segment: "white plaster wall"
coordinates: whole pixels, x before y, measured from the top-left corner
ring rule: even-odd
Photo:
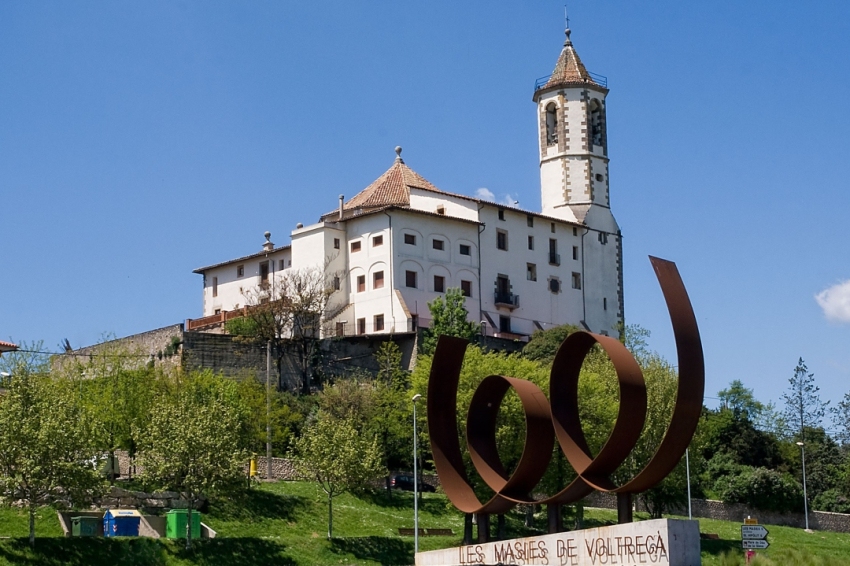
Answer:
[[[421,210],[427,212],[436,213],[439,206],[443,206],[446,215],[471,220],[477,220],[477,202],[464,199],[443,193],[411,188],[410,193],[410,207],[417,210]]]
[[[291,250],[287,248],[276,250],[258,257],[254,257],[244,260],[238,260],[207,270],[204,274],[203,305],[203,316],[209,316],[214,314],[216,310],[231,311],[245,306],[245,298],[243,294],[243,290],[255,287],[260,283],[259,270],[260,262],[270,261],[270,276],[279,271],[280,261],[284,261],[284,267],[291,261]],[[213,277],[218,277],[218,296],[213,297]],[[239,265],[244,265],[244,274],[241,278],[237,276],[237,269]]]

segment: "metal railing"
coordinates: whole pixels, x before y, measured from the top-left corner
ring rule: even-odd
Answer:
[[[591,72],[588,71],[588,74],[595,83],[604,88],[608,88],[608,80],[606,76]],[[552,75],[551,74],[546,76],[538,78],[535,82],[535,86],[534,90],[536,91],[544,87],[547,82],[548,82]]]
[[[512,293],[503,293],[496,291],[495,294],[494,301],[497,305],[499,304],[511,306],[515,307],[519,307],[519,296]]]

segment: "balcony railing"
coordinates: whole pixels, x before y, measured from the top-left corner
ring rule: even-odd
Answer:
[[[519,296],[511,293],[504,293],[496,291],[494,301],[497,306],[504,306],[513,309],[519,307]]]
[[[559,266],[560,264],[560,255],[556,253],[550,251],[549,256],[549,263],[552,265]]]
[[[608,80],[606,76],[591,72],[588,71],[588,74],[595,83],[604,88],[608,88]],[[543,77],[536,79],[535,84],[535,91],[536,91],[544,87],[551,77],[551,74]]]

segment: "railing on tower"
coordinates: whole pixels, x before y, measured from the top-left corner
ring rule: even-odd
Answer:
[[[588,71],[588,75],[592,78],[595,83],[604,88],[608,88],[608,80],[606,76],[591,72]],[[551,74],[546,76],[538,78],[535,82],[535,86],[534,90],[536,91],[544,87],[547,82],[548,82],[552,75]]]

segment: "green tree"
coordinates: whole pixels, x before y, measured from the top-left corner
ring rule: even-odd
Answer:
[[[187,548],[191,548],[191,510],[206,496],[231,492],[244,485],[244,468],[247,456],[245,450],[247,412],[240,402],[236,382],[205,372],[188,375],[178,382],[174,394],[160,394],[157,399],[157,409],[152,413],[147,433],[140,443],[140,451],[143,468],[142,478],[146,485],[179,492],[189,501],[186,543]]]
[[[9,355],[5,362],[10,376],[6,393],[0,396],[0,488],[5,499],[20,499],[27,503],[29,514],[29,539],[32,546],[35,541],[34,518],[37,505],[63,500],[73,505],[83,505],[102,493],[104,485],[94,463],[95,450],[89,425],[91,418],[79,401],[78,393],[67,380],[51,378],[47,371],[47,361],[43,358],[34,358],[23,352]],[[39,345],[32,347],[23,346],[22,349],[41,350]]]
[[[808,369],[802,358],[799,358],[793,377],[789,379],[789,390],[781,397],[785,403],[785,417],[788,424],[792,426],[795,433],[799,432],[801,441],[805,442],[805,429],[820,426],[830,401],[823,402],[819,395],[819,387],[815,385],[814,374],[808,373]]]
[[[465,338],[472,341],[480,333],[478,324],[467,320],[468,312],[465,306],[465,298],[460,288],[449,288],[443,297],[439,296],[427,304],[432,318],[430,329],[426,330],[421,350],[423,353],[430,354],[434,352],[439,336],[444,335]]]
[[[241,401],[251,416],[247,424],[248,430],[247,449],[254,454],[265,454],[267,437],[266,424],[270,424],[272,451],[273,456],[284,456],[291,449],[305,421],[305,416],[315,404],[315,398],[311,396],[297,396],[288,392],[270,391],[270,410],[267,412],[266,385],[251,376],[239,381],[237,388]]]
[[[556,353],[567,336],[581,329],[576,326],[572,325],[564,325],[545,330],[538,330],[533,333],[529,341],[522,349],[522,355],[529,359],[534,360],[546,365],[550,365],[554,359]]]
[[[388,471],[412,466],[412,434],[411,419],[413,394],[410,390],[408,372],[401,368],[402,355],[398,345],[388,340],[378,350],[375,355],[379,370],[374,387],[374,413],[369,425],[376,435],[383,458],[383,465]],[[390,474],[385,477],[387,493],[392,497]]]
[[[302,474],[315,480],[327,496],[328,508],[328,540],[333,537],[333,498],[345,492],[358,488],[368,481],[385,473],[381,466],[381,456],[376,438],[371,438],[363,434],[351,417],[336,418],[320,410],[314,424],[308,428],[296,443],[297,467]]]
[[[758,419],[765,407],[763,404],[756,400],[752,389],[745,387],[741,381],[736,379],[731,382],[728,388],[718,392],[718,397],[723,405],[723,408],[732,411],[734,416],[750,419],[754,421]]]

